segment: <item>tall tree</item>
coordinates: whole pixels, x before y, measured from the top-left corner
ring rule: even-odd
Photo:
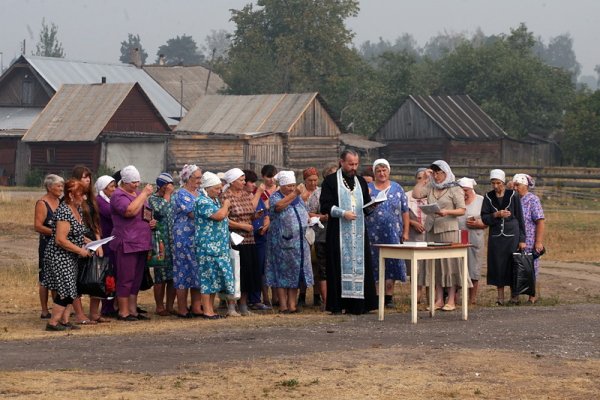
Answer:
[[[38,56],[64,58],[66,54],[63,49],[62,44],[58,39],[58,28],[56,24],[52,23],[50,25],[46,24],[45,18],[43,18],[41,30],[39,35],[39,39],[36,45],[36,51],[31,54]]]
[[[228,61],[221,73],[233,93],[242,94],[320,91],[334,109],[341,110],[352,96],[355,65],[361,62],[357,52],[350,47],[353,34],[345,25],[345,19],[358,14],[358,0],[258,0],[256,9],[251,3],[240,10],[232,10],[232,21],[236,24]]]
[[[590,95],[584,92],[579,93],[577,99],[565,115],[565,132],[561,144],[564,160],[568,163],[575,165],[595,167],[600,166],[600,91],[597,91]]]
[[[545,63],[551,66],[564,69],[570,73],[574,82],[576,81],[581,71],[581,66],[577,60],[573,47],[573,40],[569,34],[564,34],[551,38],[547,46],[544,46],[541,52],[540,57]]]
[[[145,65],[148,54],[144,49],[141,43],[139,34],[135,35],[131,33],[128,33],[128,37],[126,41],[122,41],[120,50],[121,54],[119,60],[123,63],[129,63],[133,61],[132,58],[133,53],[137,48],[141,63]]]
[[[157,52],[157,57],[156,61],[159,62],[162,54],[165,58],[165,63],[168,65],[198,65],[204,61],[204,55],[200,52],[196,43],[192,37],[186,34],[167,40],[166,44],[160,46]]]
[[[212,58],[212,53],[214,50],[214,60],[223,60],[227,58],[229,50],[231,46],[231,34],[227,31],[222,29],[220,30],[211,30],[210,34],[206,36],[205,40],[205,44],[207,51],[207,55],[210,55]]]

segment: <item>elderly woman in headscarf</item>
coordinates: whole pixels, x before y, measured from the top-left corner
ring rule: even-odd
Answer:
[[[458,218],[459,226],[459,230],[468,232],[468,242],[472,246],[468,248],[468,267],[469,275],[473,285],[469,290],[469,300],[470,304],[476,304],[478,284],[481,275],[480,273],[483,262],[484,240],[484,231],[487,227],[481,219],[481,211],[483,200],[483,196],[475,193],[474,188],[477,184],[474,179],[464,177],[456,181],[464,192],[465,203],[466,207],[466,213]]]
[[[497,305],[504,305],[504,286],[512,286],[513,280],[512,252],[526,248],[525,240],[526,236],[521,203],[518,195],[514,190],[506,189],[505,184],[506,179],[504,171],[497,169],[490,171],[490,180],[493,190],[487,193],[484,197],[481,213],[482,220],[490,229],[488,239],[487,270],[487,284],[497,286]],[[511,301],[517,303],[517,298],[513,295]]]
[[[38,291],[41,307],[40,319],[50,319],[50,315],[48,307],[48,289],[46,284],[44,284],[44,278],[45,274],[43,261],[45,249],[52,235],[55,222],[54,215],[60,203],[60,200],[63,194],[64,184],[64,179],[58,175],[50,174],[44,178],[44,186],[46,190],[46,194],[39,199],[35,204],[34,219],[34,230],[39,233],[38,260],[38,273],[39,287]]]
[[[108,244],[115,254],[117,277],[116,281],[117,289],[117,297],[119,312],[118,319],[122,321],[130,321],[145,320],[149,318],[138,312],[137,299],[146,266],[147,253],[151,248],[151,229],[155,229],[156,221],[152,217],[152,213],[147,200],[153,192],[153,185],[147,184],[140,192],[138,188],[141,180],[140,173],[134,165],[128,165],[121,170],[121,184],[114,192],[110,200],[113,225],[112,234],[116,237]]]
[[[281,188],[270,196],[271,212],[271,223],[267,246],[267,259],[265,271],[267,285],[277,288],[280,303],[279,313],[294,313],[298,312],[296,301],[299,286],[308,286],[313,284],[313,278],[310,260],[310,248],[305,236],[308,225],[309,216],[305,205],[301,197],[305,190],[303,183],[297,186],[294,171],[280,171],[276,177]]]
[[[177,316],[181,318],[202,317],[199,270],[196,258],[194,243],[195,228],[194,223],[194,207],[195,201],[198,196],[202,172],[198,166],[185,164],[180,173],[180,188],[172,195],[171,200],[174,214],[173,231],[173,279],[177,300]],[[187,307],[188,290],[191,291],[191,312]]]
[[[96,201],[98,208],[101,232],[101,238],[111,237],[113,228],[112,216],[110,204],[110,199],[116,188],[116,184],[115,179],[111,176],[105,175],[98,178],[95,184],[96,193],[97,193]],[[114,308],[114,299],[102,300],[102,308],[101,312],[102,316],[108,316],[115,317],[117,314]],[[116,267],[114,254],[109,245],[103,246],[104,252],[104,256],[108,257],[114,269]],[[95,310],[90,310],[90,319],[98,321],[105,321],[100,315],[93,314]]]
[[[544,252],[544,247],[543,243],[545,227],[545,218],[543,209],[539,197],[529,191],[536,185],[533,178],[526,174],[516,174],[512,180],[514,187],[520,198],[525,226],[526,239],[525,242],[526,244],[525,251],[540,255]],[[534,265],[536,281],[537,286],[539,271],[539,258],[534,256]],[[530,296],[528,302],[532,304],[536,302],[536,296]]]
[[[205,172],[202,177],[201,188],[205,191],[198,196],[195,202],[195,209],[194,213],[196,230],[195,239],[195,245],[197,258],[200,269],[200,278],[203,314],[205,319],[213,320],[221,318],[214,310],[214,301],[216,293],[222,292],[230,296],[234,295],[235,289],[234,275],[229,253],[229,228],[227,216],[230,208],[230,199],[225,199],[221,205],[219,200],[222,184],[218,176],[210,172]]]
[[[164,260],[162,265],[154,267],[154,284],[153,289],[156,308],[155,313],[160,316],[167,316],[174,313],[173,307],[175,296],[175,290],[173,283],[172,239],[173,223],[173,210],[171,200],[171,196],[174,190],[173,178],[169,173],[163,172],[157,177],[156,181],[157,191],[147,200],[154,211],[154,218],[157,222],[154,232],[154,240],[159,243],[153,243],[154,251],[161,251],[160,243],[162,243],[162,248]]]
[[[401,185],[390,180],[391,167],[388,161],[384,159],[378,159],[373,164],[374,180],[368,184],[369,190],[372,198],[377,197],[381,191],[385,193],[387,201],[380,203],[373,212],[365,217],[370,244],[398,244],[409,239],[409,213],[407,197]],[[394,259],[387,259],[385,267],[385,303],[387,308],[394,308],[393,298],[394,284],[395,280],[406,281],[406,268],[404,260]],[[377,246],[371,246],[371,253],[374,277],[376,284],[379,280],[379,252]]]
[[[430,205],[436,203],[441,211],[434,214],[427,215],[425,222],[426,240],[430,242],[459,242],[458,217],[465,214],[464,192],[457,183],[449,165],[444,160],[436,160],[426,171],[428,178],[427,183],[418,183],[413,190],[413,197],[418,198],[426,197]],[[455,311],[455,299],[456,289],[462,284],[462,275],[461,260],[454,259],[428,260],[427,264],[428,268],[435,268],[436,285],[435,292],[435,304],[429,306],[446,311]],[[444,305],[444,292],[443,288],[447,288],[448,296]],[[426,278],[426,285],[430,280]]]
[[[257,216],[255,212],[260,197],[264,191],[264,185],[259,186],[255,194],[245,191],[245,176],[242,170],[238,168],[232,168],[226,172],[224,178],[227,183],[221,195],[221,201],[229,200],[231,204],[228,223],[230,231],[234,232],[242,236],[244,240],[239,244],[232,247],[240,253],[240,279],[241,287],[240,312],[243,317],[251,314],[248,308],[248,293],[260,290],[262,286],[261,277],[261,270],[255,246],[253,221]],[[237,312],[229,306],[228,315],[235,315]]]

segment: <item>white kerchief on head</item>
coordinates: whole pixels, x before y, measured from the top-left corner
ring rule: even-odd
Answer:
[[[136,167],[132,165],[131,165],[124,167],[121,171],[121,181],[124,183],[140,182],[141,180],[140,174]]]
[[[239,168],[233,168],[225,172],[224,177],[225,181],[229,184],[230,184],[244,175],[244,172]]]
[[[189,179],[194,172],[200,168],[197,165],[193,164],[185,164],[180,173],[180,185],[183,186]]]
[[[296,179],[295,174],[293,171],[280,171],[274,178],[276,179],[280,186],[283,186],[296,183]]]
[[[207,171],[202,175],[201,182],[201,188],[207,188],[221,184],[221,181],[219,177],[215,174]]]
[[[115,181],[115,180],[112,176],[104,175],[103,175],[96,180],[95,187],[96,191],[98,194],[106,188],[110,183]]]
[[[391,171],[391,170],[389,162],[385,159],[378,159],[373,163],[373,167],[372,168],[374,173],[377,165],[385,165],[390,173]]]
[[[464,177],[462,178],[460,178],[457,182],[460,187],[465,188],[469,188],[473,189],[477,184],[475,180],[470,178]]]
[[[506,182],[506,178],[505,173],[503,170],[499,169],[494,169],[490,171],[490,180],[497,179],[503,182],[504,183]]]
[[[515,183],[522,184],[528,186],[529,186],[529,182],[526,174],[515,174],[512,180]]]

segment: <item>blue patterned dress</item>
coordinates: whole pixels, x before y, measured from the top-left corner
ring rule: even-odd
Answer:
[[[366,216],[366,223],[370,244],[400,244],[403,230],[403,224],[402,215],[409,211],[408,204],[408,200],[402,187],[397,182],[391,182],[387,195],[387,200],[379,204],[372,213]],[[406,266],[404,260],[396,259],[386,259],[385,279],[406,281]],[[375,282],[379,282],[379,251],[377,247],[371,245],[371,255]],[[376,197],[380,191],[375,186],[372,181],[368,186],[371,192],[372,199]]]
[[[220,221],[213,220],[209,217],[219,211],[221,205],[218,199],[214,200],[201,193],[195,201],[194,219],[196,228],[195,239],[197,262],[200,268],[200,286],[202,294],[211,294],[221,292],[231,295],[235,294],[235,285],[233,271],[229,254],[229,231],[227,218]]]
[[[173,272],[174,288],[179,289],[200,288],[199,270],[196,258],[194,243],[194,220],[188,214],[194,212],[195,197],[190,192],[183,188],[181,188],[173,193],[171,200],[174,214],[173,231]]]
[[[154,211],[154,218],[158,221],[155,230],[160,238],[163,242],[165,247],[165,267],[154,267],[154,279],[155,283],[164,283],[173,279],[173,262],[172,258],[173,232],[173,205],[171,202],[167,202],[164,198],[159,196],[156,193],[149,197],[148,202]]]
[[[285,197],[278,190],[270,198],[270,210],[269,214],[271,219],[267,241],[267,253],[265,271],[266,284],[271,287],[284,288],[298,288],[302,282],[308,286],[313,285],[313,278],[310,254],[310,248],[305,238],[305,234],[308,224],[308,213],[305,205],[301,198],[297,197],[293,202],[280,212],[275,211],[275,205]]]

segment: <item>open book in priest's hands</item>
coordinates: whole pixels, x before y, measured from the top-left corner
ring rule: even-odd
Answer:
[[[387,200],[387,190],[383,190],[378,193],[376,197],[369,202],[367,204],[363,205],[363,209],[369,208],[369,207],[377,205],[382,202]]]

